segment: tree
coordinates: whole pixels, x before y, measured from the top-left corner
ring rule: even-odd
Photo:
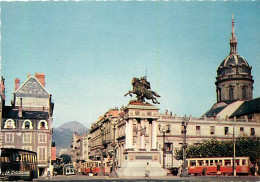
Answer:
[[[64,164],[67,164],[71,162],[71,156],[66,154],[63,154],[59,157],[63,159]]]
[[[210,157],[233,157],[234,153],[234,145],[233,140],[225,140],[221,141],[217,140],[207,140],[200,144],[188,146],[187,151],[186,149],[187,158],[191,158]],[[235,139],[236,154],[234,154],[238,157],[249,157],[251,162],[255,164],[260,160],[260,137],[240,137]],[[180,160],[182,160],[182,153],[183,155],[182,149],[175,151],[175,159]]]

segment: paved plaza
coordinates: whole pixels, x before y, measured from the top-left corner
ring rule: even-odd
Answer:
[[[145,182],[156,182],[177,181],[219,181],[232,182],[249,181],[260,182],[260,176],[235,176],[237,177],[229,176],[218,177],[216,176],[194,176],[182,178],[178,176],[174,176],[156,177],[148,178],[142,177],[144,178],[136,177],[128,177],[114,178],[110,178],[107,176],[99,177],[101,176],[93,176],[77,175],[73,175],[69,176],[57,175],[59,176],[54,176],[50,178],[42,177],[38,177],[40,178],[33,180],[36,181],[95,181],[99,181],[104,182],[102,181],[122,182],[128,182],[132,181]]]

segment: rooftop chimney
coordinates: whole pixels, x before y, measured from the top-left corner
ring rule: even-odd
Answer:
[[[21,79],[17,78],[15,80],[15,92],[20,86],[20,80]]]
[[[35,78],[41,83],[44,88],[45,86],[45,74],[43,73],[35,73]]]

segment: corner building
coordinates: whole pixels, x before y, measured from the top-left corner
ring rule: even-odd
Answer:
[[[45,74],[41,73],[36,73],[34,78],[28,74],[28,78],[20,87],[20,80],[15,78],[15,88],[13,100],[10,107],[3,104],[1,126],[1,147],[6,148],[18,148],[32,151],[37,152],[38,163],[39,171],[39,175],[42,175],[46,171],[50,164],[51,158],[52,130],[51,123],[52,125],[52,119],[54,104],[51,100],[51,95],[45,88]],[[4,101],[1,102],[5,103]]]

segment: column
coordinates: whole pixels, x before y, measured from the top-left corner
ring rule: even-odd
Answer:
[[[140,149],[141,149],[141,124],[139,120],[137,123],[137,148]]]
[[[153,146],[152,141],[152,123],[153,122],[149,121],[149,143],[150,151],[152,148],[152,144]]]
[[[128,120],[126,120],[125,125],[125,149],[128,149],[129,147],[129,133],[128,135],[129,131],[129,127]]]
[[[132,149],[133,147],[133,119],[129,119],[129,124],[128,122],[129,128],[129,132],[128,130],[129,137],[128,140],[129,138],[129,143],[128,148]]]
[[[152,142],[151,140],[152,144],[152,149],[156,149],[157,137],[157,122],[158,121],[154,120],[152,122]]]
[[[145,133],[144,131],[142,136],[141,134],[141,138],[140,136],[141,140],[140,141],[141,147],[139,148],[144,149],[145,149]],[[145,125],[145,121],[143,118],[141,121],[141,128],[144,129]]]

